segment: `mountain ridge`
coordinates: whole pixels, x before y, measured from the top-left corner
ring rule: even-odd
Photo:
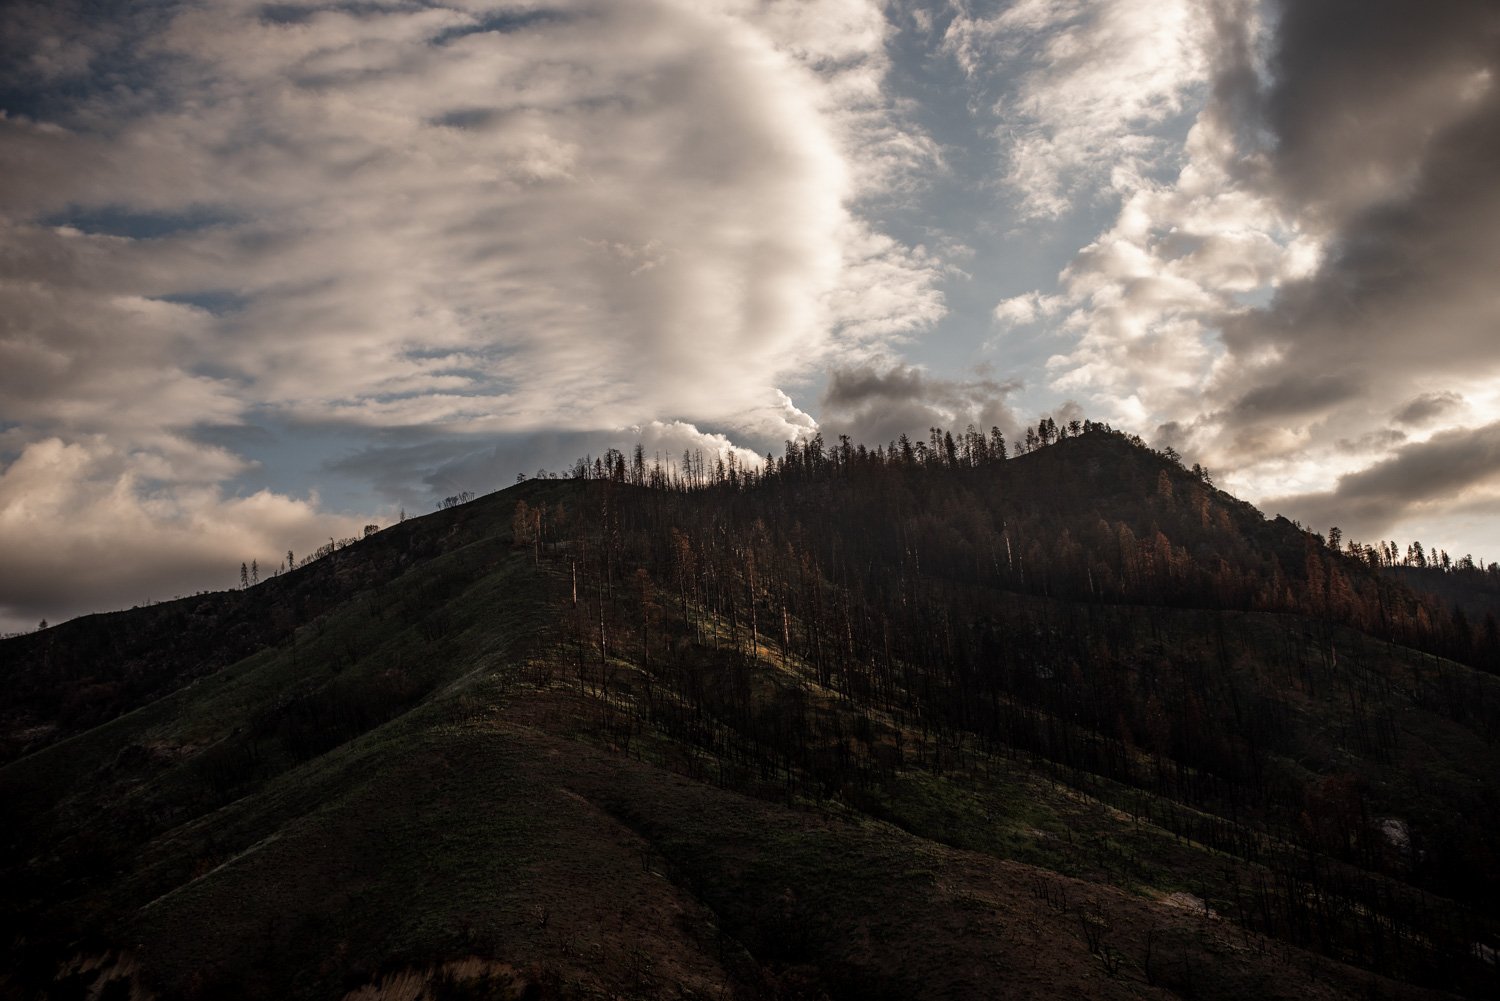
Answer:
[[[164,997],[374,997],[402,982],[426,996],[734,994],[747,997],[986,996],[1001,982],[1021,996],[1367,996],[1423,996],[1427,986],[1483,995],[1494,978],[1482,947],[1496,935],[1492,772],[1500,680],[1395,641],[1445,642],[1417,594],[1117,434],[1071,436],[1001,463],[915,463],[792,451],[768,477],[677,493],[630,483],[630,467],[597,480],[537,480],[386,529],[290,574],[214,599],[245,625],[249,655],[216,644],[211,614],[157,660],[163,677],[118,696],[111,718],[66,717],[46,741],[0,767],[0,802],[19,822],[6,836],[8,992],[129,989]],[[7,671],[66,687],[98,650],[139,648],[141,666],[195,598],[4,641]],[[104,646],[99,634],[135,621],[155,624]]]

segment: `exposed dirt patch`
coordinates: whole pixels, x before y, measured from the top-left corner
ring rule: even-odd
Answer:
[[[511,965],[469,956],[433,967],[401,969],[384,974],[375,982],[364,985],[345,994],[342,1001],[435,1001],[446,990],[456,986],[473,991],[483,991],[485,997],[500,1001],[526,998],[537,991],[536,980]]]
[[[134,956],[128,952],[111,950],[102,953],[77,955],[60,968],[58,978],[59,983],[66,983],[81,991],[81,996],[91,1001],[107,998],[125,1001],[155,1001],[156,996],[140,983],[140,964]]]
[[[1167,894],[1161,898],[1161,902],[1167,906],[1193,912],[1211,919],[1217,919],[1218,915],[1208,903],[1197,895],[1183,891],[1178,891]]]

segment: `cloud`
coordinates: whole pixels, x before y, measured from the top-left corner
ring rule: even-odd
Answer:
[[[829,297],[829,307],[837,320],[840,343],[828,356],[834,360],[867,357],[934,326],[947,312],[940,284],[943,264],[923,247],[907,248],[865,226],[859,226],[847,235],[842,279]]]
[[[993,308],[992,315],[997,325],[1004,329],[1021,326],[1054,316],[1064,308],[1066,301],[1061,295],[1044,295],[1036,290],[1003,300]]]
[[[1339,439],[1334,446],[1338,451],[1361,457],[1386,453],[1393,447],[1409,440],[1408,434],[1400,429],[1385,428],[1366,433],[1354,439]]]
[[[911,365],[869,363],[832,370],[821,401],[820,424],[826,437],[846,434],[855,440],[881,445],[904,434],[925,441],[929,427],[939,426],[951,431],[973,424],[980,430],[998,426],[1006,435],[1014,437],[1018,423],[1006,400],[1021,387],[1018,382],[980,374],[968,379],[936,378]]]
[[[204,470],[204,453],[182,443],[176,455],[168,448],[154,454],[124,453],[97,436],[77,443],[51,438],[27,444],[0,473],[0,539],[4,539],[4,573],[0,573],[0,632],[32,627],[40,618],[59,619],[85,612],[111,609],[203,590],[235,586],[239,563],[257,559],[265,572],[277,566],[289,548],[302,555],[328,540],[357,535],[363,521],[319,512],[316,496],[300,499],[264,490],[242,497],[226,497],[214,484],[227,470]],[[188,465],[200,470],[201,482],[183,482],[182,471]],[[211,452],[225,468],[238,465],[233,455]]]
[[[982,74],[993,64],[1026,66],[993,106],[1007,164],[1006,179],[1024,215],[1036,219],[1055,218],[1073,210],[1100,190],[1119,190],[1127,178],[1152,172],[1172,148],[1159,133],[1160,127],[1189,112],[1193,89],[1205,77],[1213,29],[1205,5],[1189,0],[1020,0],[991,17],[956,16],[945,31],[944,47],[970,76]]]
[[[227,3],[181,8],[147,47],[172,59],[150,79],[164,106],[127,108],[106,134],[94,119],[115,110],[110,93],[95,94],[62,123],[7,119],[11,210],[21,217],[84,211],[100,198],[150,212],[210,206],[245,223],[87,248],[93,259],[73,262],[74,296],[98,298],[102,258],[114,289],[179,298],[233,291],[240,306],[208,332],[221,338],[219,364],[250,384],[247,395],[295,408],[301,416],[375,425],[403,421],[546,426],[623,423],[666,412],[701,421],[760,406],[777,383],[841,349],[926,328],[943,312],[935,264],[851,216],[849,204],[921,165],[928,143],[890,117],[880,90],[885,22],[874,4],[842,0],[813,5],[696,4],[643,0],[626,4],[569,3],[553,17],[515,18],[499,29],[457,8],[300,8],[295,19]]]
[[[1396,525],[1471,504],[1500,502],[1500,421],[1475,428],[1462,428],[1442,432],[1423,442],[1407,444],[1395,449],[1388,457],[1363,469],[1339,477],[1333,490],[1267,499],[1266,509],[1284,512],[1314,526],[1340,525],[1349,537],[1364,540],[1382,537]]]
[[[1243,374],[1263,384],[1278,382],[1297,371],[1340,369],[1360,373],[1372,398],[1408,393],[1413,382],[1453,381],[1459,387],[1445,392],[1462,392],[1462,385],[1493,378],[1499,368],[1491,334],[1500,318],[1500,299],[1492,291],[1485,262],[1500,251],[1500,193],[1487,166],[1500,159],[1500,94],[1493,94],[1467,117],[1431,143],[1420,173],[1398,200],[1385,200],[1349,215],[1330,242],[1330,250],[1317,272],[1285,288],[1270,308],[1240,317],[1224,333],[1229,349],[1247,360],[1270,349],[1275,353],[1266,363],[1242,366]]]
[[[1500,26],[1500,11],[1484,0],[1461,0],[1435,5],[1414,18],[1410,5],[1396,0],[1325,0],[1319,3],[1280,3],[1276,44],[1268,72],[1272,82],[1264,103],[1266,125],[1275,138],[1275,182],[1290,200],[1333,224],[1374,204],[1403,197],[1430,166],[1434,143],[1453,126],[1474,114],[1492,85],[1496,64],[1494,45]]]
[[[1409,425],[1421,425],[1450,412],[1462,405],[1463,399],[1460,394],[1450,391],[1424,393],[1413,398],[1400,407],[1392,418],[1399,423]]]
[[[1232,420],[1286,419],[1325,410],[1356,395],[1360,387],[1345,376],[1338,374],[1286,378],[1272,384],[1263,385],[1242,395],[1231,407]]]

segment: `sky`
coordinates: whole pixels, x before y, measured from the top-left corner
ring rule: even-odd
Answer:
[[[1220,487],[1311,527],[1500,560],[1500,13],[1493,0],[657,0],[260,2],[256,0],[13,0],[0,9],[0,632],[237,584],[242,560],[266,568],[463,491],[482,493],[608,448],[760,455],[817,432],[876,444],[933,426],[1017,429],[1044,416],[1103,419],[1211,468]]]

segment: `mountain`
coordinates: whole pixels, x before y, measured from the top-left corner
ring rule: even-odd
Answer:
[[[1049,428],[1019,457],[974,432],[876,449],[796,443],[762,471],[686,464],[681,472],[616,455],[391,527],[253,587],[70,622],[0,643],[3,998],[1034,997],[1431,997],[1495,993],[1500,925],[1500,681],[1477,616],[1231,497],[1137,440],[1091,424],[1082,434]]]

